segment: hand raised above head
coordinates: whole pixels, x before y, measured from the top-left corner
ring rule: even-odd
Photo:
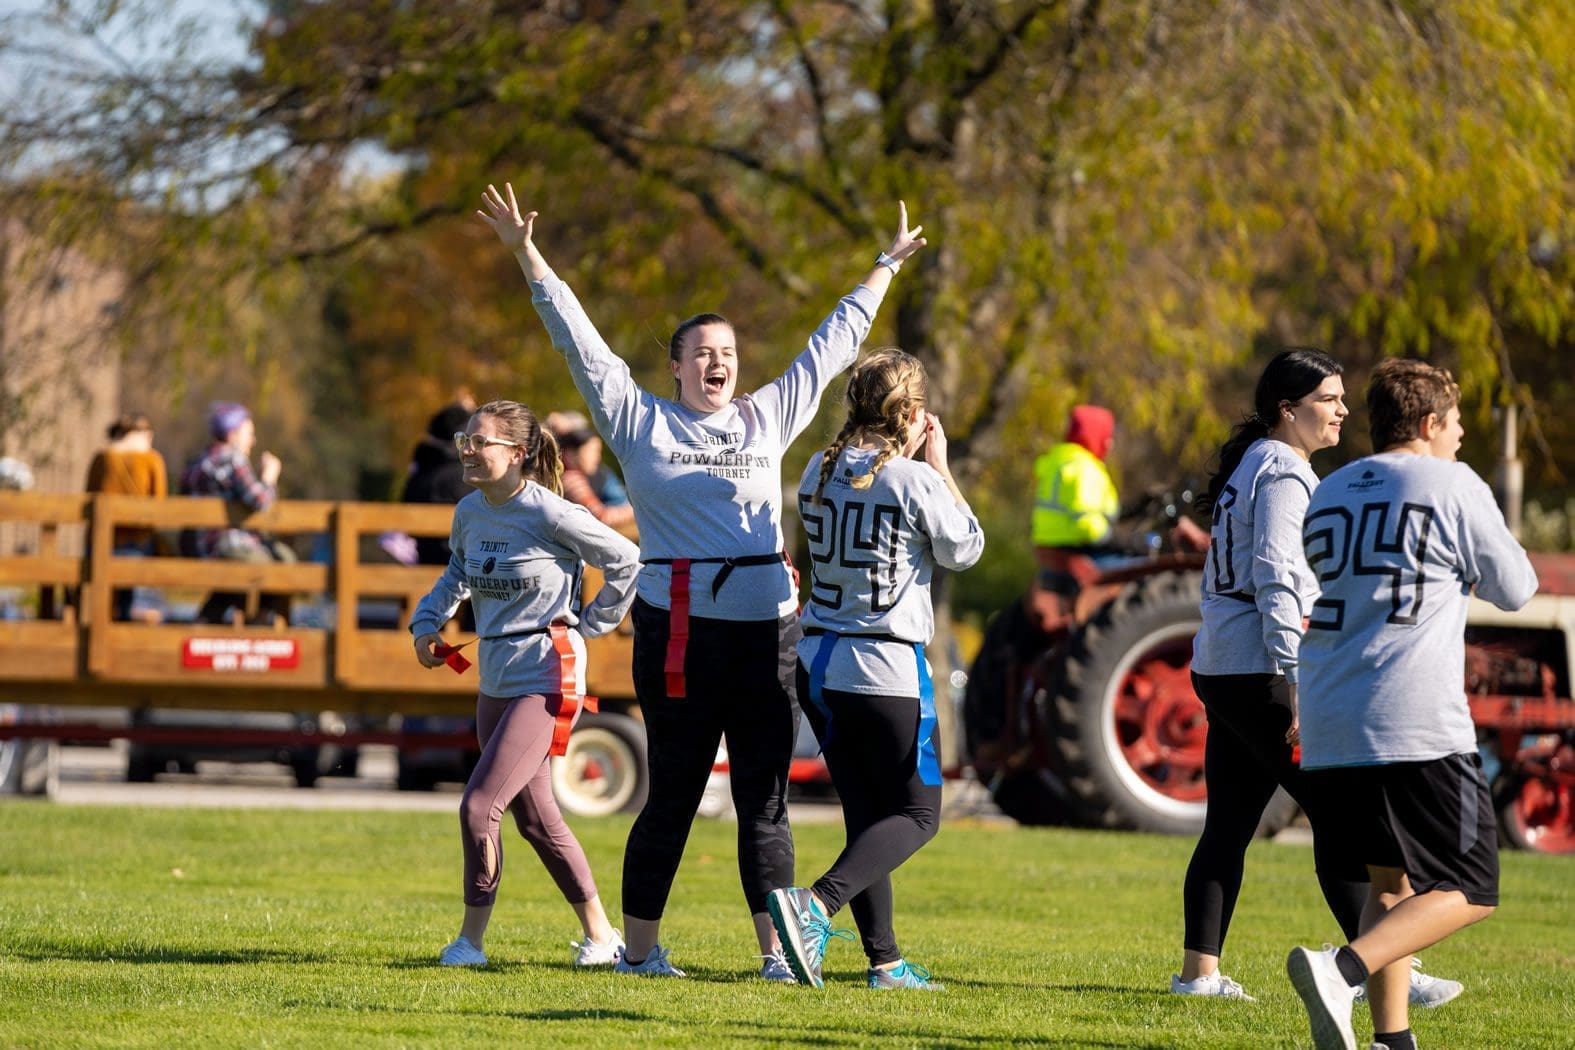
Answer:
[[[922,225],[913,227],[910,231],[908,224],[908,217],[904,201],[899,200],[899,220],[897,232],[886,254],[899,263],[916,253],[920,249],[928,242],[920,235],[923,229]]]
[[[495,185],[489,184],[483,194],[484,210],[478,209],[476,214],[492,228],[506,248],[515,253],[530,248],[534,221],[538,213],[533,211],[521,215],[511,183],[505,183],[507,198],[496,189]]]

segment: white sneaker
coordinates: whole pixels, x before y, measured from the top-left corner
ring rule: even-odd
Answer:
[[[1253,1002],[1258,1001],[1245,992],[1242,986],[1229,977],[1218,972],[1211,974],[1206,974],[1187,982],[1182,981],[1179,975],[1171,975],[1170,994],[1215,997]]]
[[[570,946],[576,950],[576,956],[573,965],[577,967],[591,967],[613,965],[620,959],[625,946],[620,931],[615,929],[607,942],[596,942],[588,938],[583,942],[569,941]]]
[[[1426,1008],[1434,1008],[1449,1002],[1460,995],[1464,986],[1458,981],[1430,976],[1421,970],[1420,960],[1413,956],[1411,964],[1409,995],[1410,1004]]]
[[[1335,962],[1336,949],[1332,947],[1317,952],[1298,946],[1289,953],[1286,965],[1288,976],[1307,1009],[1312,1036],[1317,1050],[1357,1050],[1351,1015],[1356,989],[1346,983]]]
[[[668,951],[657,944],[640,964],[630,964],[621,952],[614,966],[614,972],[646,976],[687,977],[685,972],[670,963]]]
[[[1408,997],[1410,1005],[1426,1008],[1432,1008],[1444,1005],[1460,995],[1464,989],[1461,982],[1431,976],[1422,971],[1419,958],[1412,956]],[[1367,997],[1365,983],[1358,987],[1355,1002],[1365,1002]]]
[[[763,963],[760,976],[763,980],[791,984],[797,984],[798,982],[782,950],[778,948],[776,952],[763,956]]]
[[[464,936],[460,936],[442,950],[439,959],[440,965],[451,966],[486,966],[488,962],[487,956]]]

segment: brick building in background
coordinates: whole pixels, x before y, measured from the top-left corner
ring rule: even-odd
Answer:
[[[16,222],[0,219],[0,454],[20,460],[33,470],[35,492],[81,493],[92,456],[106,441],[106,429],[121,411],[121,371],[119,355],[108,331],[124,288],[122,278],[75,253],[48,249]],[[0,548],[8,548],[25,537],[0,535]]]

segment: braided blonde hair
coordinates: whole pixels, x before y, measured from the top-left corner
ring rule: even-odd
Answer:
[[[892,458],[902,453],[909,439],[909,424],[914,408],[927,403],[927,376],[923,365],[913,356],[897,348],[884,348],[870,353],[855,365],[850,375],[844,398],[848,417],[834,441],[825,449],[813,502],[822,505],[824,488],[845,448],[852,442],[878,441],[882,446],[869,472],[851,480],[852,487],[859,490],[868,489],[876,476]]]
[[[516,442],[525,453],[524,476],[557,495],[562,496],[562,461],[557,442],[551,432],[541,425],[533,411],[522,403],[506,400],[495,400],[482,405],[474,414],[493,417],[498,429],[506,439]]]

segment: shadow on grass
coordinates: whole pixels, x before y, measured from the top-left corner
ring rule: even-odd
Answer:
[[[1064,992],[1074,994],[1100,993],[1142,998],[1169,999],[1171,993],[1166,989],[1142,985],[1131,986],[1069,982],[1059,983],[1042,981],[1030,982],[991,980],[986,981],[949,978],[942,982],[949,986],[982,990],[1003,989],[1016,989],[1038,993],[1053,992]]]
[[[272,949],[192,949],[167,946],[139,945],[121,945],[110,948],[93,948],[77,945],[46,945],[14,948],[11,953],[17,957],[37,961],[68,961],[146,964],[224,965],[270,963],[335,963],[344,961],[342,956],[318,953]]]
[[[791,1025],[708,1018],[691,1024],[696,1030],[695,1045],[763,1043],[839,1047],[863,1043],[890,1042],[938,1047],[1003,1046],[1000,1033],[972,1035],[949,1031],[880,1031],[837,1026],[809,1026],[797,1022]],[[379,1013],[452,1016],[459,1015],[524,1022],[625,1022],[637,1024],[655,1022],[681,1028],[686,1022],[673,1016],[621,1009],[594,1008],[525,1010],[469,1007],[437,1010],[405,1007],[379,1007]],[[1171,1050],[1174,1044],[1097,1040],[1079,1036],[1049,1037],[1021,1036],[1016,1045],[1124,1048],[1128,1050]],[[286,1008],[323,1007],[320,1002],[301,1000],[282,1003]],[[916,992],[916,998],[929,996]]]

